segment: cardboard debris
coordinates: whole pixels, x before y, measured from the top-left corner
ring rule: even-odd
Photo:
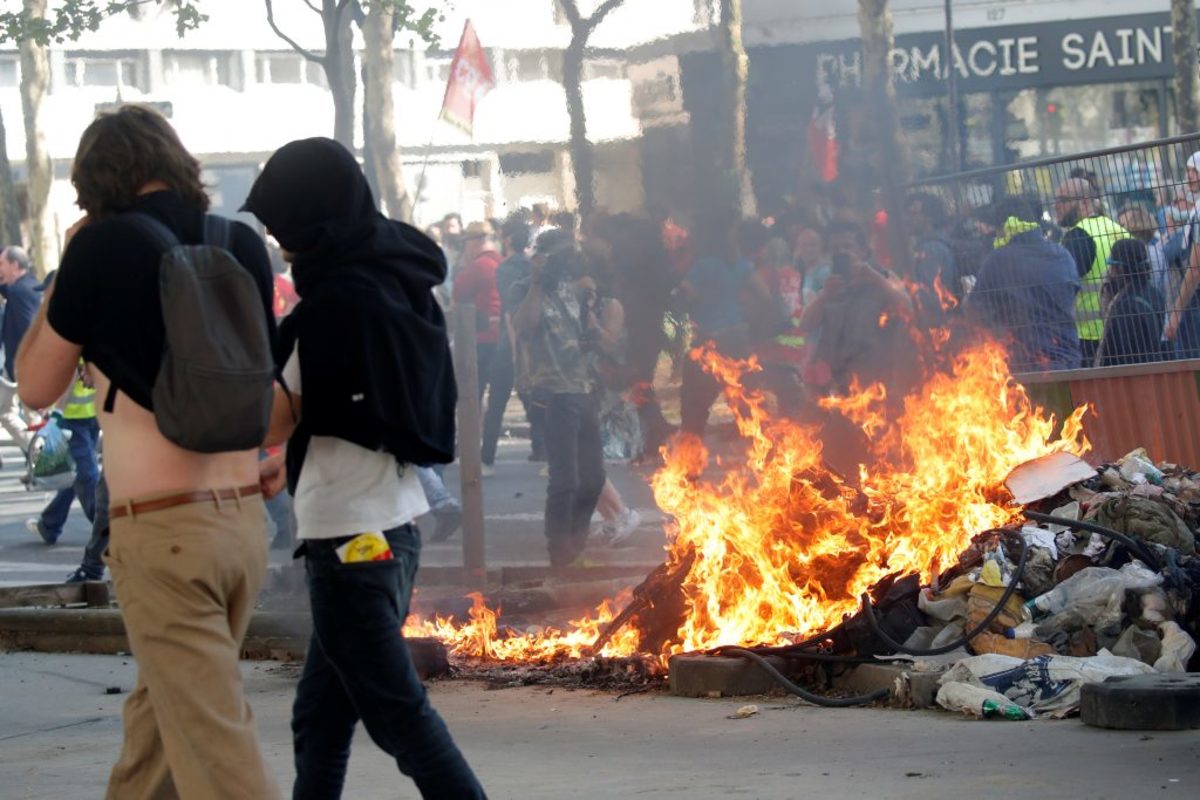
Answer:
[[[1005,484],[1018,504],[1025,505],[1054,495],[1070,486],[1095,476],[1096,470],[1081,459],[1069,453],[1058,452],[1042,456],[1020,465],[1012,470],[1006,479]]]

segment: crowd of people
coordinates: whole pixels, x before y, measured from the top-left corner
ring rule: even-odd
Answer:
[[[954,217],[937,194],[916,195],[909,225],[932,243],[917,248],[916,279],[926,287],[936,272],[963,317],[986,326],[1009,346],[1013,371],[1026,372],[1113,366],[1200,356],[1200,252],[1193,246],[1197,233],[1196,193],[1200,191],[1200,152],[1191,155],[1177,183],[1167,181],[1160,191],[1123,192],[1104,186],[1096,174],[1078,166],[1054,186],[1050,204],[1035,194],[1007,195]]]
[[[921,378],[929,331],[986,329],[1007,345],[1013,371],[1065,370],[1200,356],[1200,214],[1176,191],[1157,206],[1139,196],[1113,207],[1095,176],[1080,170],[1056,184],[1050,209],[1036,195],[1005,195],[984,207],[957,209],[932,190],[913,192],[904,211],[910,252],[894,260],[885,211],[863,211],[829,190],[760,218],[705,214],[684,225],[668,209],[578,217],[538,204],[502,219],[470,221],[453,212],[423,232],[380,215],[360,166],[340,144],[320,138],[289,143],[269,159],[241,209],[260,220],[274,247],[249,226],[210,216],[198,164],[157,111],[127,105],[100,115],[84,134],[70,175],[85,216],[69,230],[60,269],[39,284],[27,253],[14,245],[0,252],[4,373],[0,381],[0,424],[28,451],[33,418],[51,417],[69,433],[76,476],[27,527],[53,545],[76,499],[94,530],[73,581],[111,575],[140,672],[126,707],[124,748],[110,778],[108,797],[159,796],[174,787],[187,796],[280,796],[261,758],[237,667],[238,649],[265,572],[268,513],[279,529],[274,541],[303,557],[315,625],[293,712],[297,797],[338,797],[358,720],[428,797],[484,797],[484,791],[426,696],[401,635],[422,545],[414,520],[432,512],[434,542],[454,536],[463,516],[440,471],[456,454],[454,375],[446,312],[473,308],[479,386],[484,474],[492,476],[513,393],[530,427],[530,461],[546,463],[545,532],[550,567],[584,566],[587,547],[626,545],[642,523],[605,473],[611,461],[654,462],[671,437],[704,438],[721,386],[703,364],[702,348],[760,364],[744,380],[772,398],[777,413],[802,420],[821,414],[819,399],[882,381],[895,403]],[[678,423],[670,422],[660,402],[666,355],[680,384]],[[1200,193],[1199,152],[1187,161],[1186,185]]]
[[[912,256],[906,271],[893,264],[885,211],[863,212],[833,189],[761,218],[700,217],[685,227],[665,208],[642,215],[597,213],[585,221],[539,204],[501,219],[470,221],[453,212],[426,230],[447,255],[451,273],[438,294],[446,308],[465,303],[474,307],[485,476],[493,474],[506,408],[515,389],[530,429],[530,460],[547,462],[546,536],[553,566],[579,563],[585,543],[624,544],[640,521],[604,476],[605,460],[654,460],[668,436],[703,436],[720,386],[700,361],[687,355],[691,345],[711,344],[724,357],[756,357],[762,369],[746,379],[773,397],[778,413],[803,418],[815,415],[819,397],[882,381],[898,398],[922,377],[922,331],[945,327],[986,329],[1008,346],[1013,372],[1076,369],[1196,355],[1200,340],[1199,255],[1191,246],[1197,213],[1181,211],[1176,191],[1162,209],[1144,205],[1141,196],[1112,210],[1094,176],[1079,169],[1056,185],[1053,206],[1046,208],[1036,195],[1004,195],[984,207],[957,209],[934,191],[915,191],[905,209]],[[655,392],[656,368],[664,353],[672,355],[681,384],[678,425],[666,421]],[[1199,153],[1187,166],[1188,184],[1200,191]],[[593,532],[589,520],[598,509],[604,522]]]

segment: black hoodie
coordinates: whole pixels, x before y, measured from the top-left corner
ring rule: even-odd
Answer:
[[[360,167],[346,149],[331,139],[315,138],[288,143],[269,159],[242,209],[254,213],[285,249],[293,254],[292,271],[300,302],[281,325],[278,359],[282,365],[301,338],[300,369],[303,380],[303,416],[288,449],[288,478],[294,491],[310,436],[333,436],[372,450],[389,452],[404,463],[447,463],[453,459],[456,390],[444,317],[431,292],[446,276],[446,261],[440,248],[416,228],[381,216]]]

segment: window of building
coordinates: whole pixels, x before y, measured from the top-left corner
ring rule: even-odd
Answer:
[[[256,56],[256,69],[258,83],[271,84],[315,85],[324,88],[328,86],[322,66],[296,53],[261,53]]]
[[[462,174],[465,179],[480,178],[484,174],[486,167],[486,162],[481,160],[467,160],[462,162]]]
[[[624,77],[624,66],[621,61],[614,59],[585,60],[583,67],[583,80],[602,79],[620,79]]]
[[[410,50],[400,50],[394,52],[393,63],[393,82],[409,88],[415,87],[415,53]]]
[[[19,86],[20,71],[19,68],[19,59],[15,57],[7,58],[0,58],[0,87],[11,88]]]
[[[510,71],[510,76],[519,81],[551,80],[557,82],[562,82],[562,73],[563,55],[561,51],[555,50],[529,50],[514,53],[509,59]]]
[[[75,87],[96,87],[141,88],[139,64],[134,57],[104,57],[78,56],[65,59],[65,76],[67,85]]]
[[[196,52],[168,52],[163,54],[163,66],[165,79],[170,84],[177,86],[234,86],[234,61],[232,53]]]
[[[501,154],[499,158],[500,169],[505,175],[538,174],[552,173],[554,169],[554,153],[548,149],[536,152],[525,152]]]
[[[427,57],[425,60],[425,77],[430,83],[437,84],[444,84],[449,80],[450,68],[453,59],[449,56],[445,57]]]
[[[1163,113],[1164,103],[1161,86],[1156,81],[1059,87],[1038,90],[1028,89],[1017,93],[1007,105],[1007,111],[1026,132],[1027,138],[1008,143],[1021,160],[1114,147],[1164,136],[1167,129]]]

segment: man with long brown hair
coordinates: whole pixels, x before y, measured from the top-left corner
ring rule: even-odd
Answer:
[[[107,798],[276,798],[280,794],[257,746],[254,716],[244,697],[237,657],[266,567],[265,513],[258,483],[257,450],[203,453],[183,449],[161,433],[152,407],[166,333],[159,291],[162,242],[147,231],[146,216],[185,244],[203,243],[208,203],[197,160],[186,151],[168,122],[152,109],[128,105],[97,118],[83,133],[70,175],[85,217],[72,227],[57,277],[17,356],[21,397],[30,407],[47,408],[66,390],[80,356],[88,363],[100,398],[109,398],[99,416],[105,439],[105,472],[111,495],[111,538],[106,555],[133,654],[139,663],[138,683],[124,706],[124,745],[108,785]],[[249,227],[232,222],[227,247],[250,274],[261,298],[268,331],[271,325],[271,270],[263,242]]]

